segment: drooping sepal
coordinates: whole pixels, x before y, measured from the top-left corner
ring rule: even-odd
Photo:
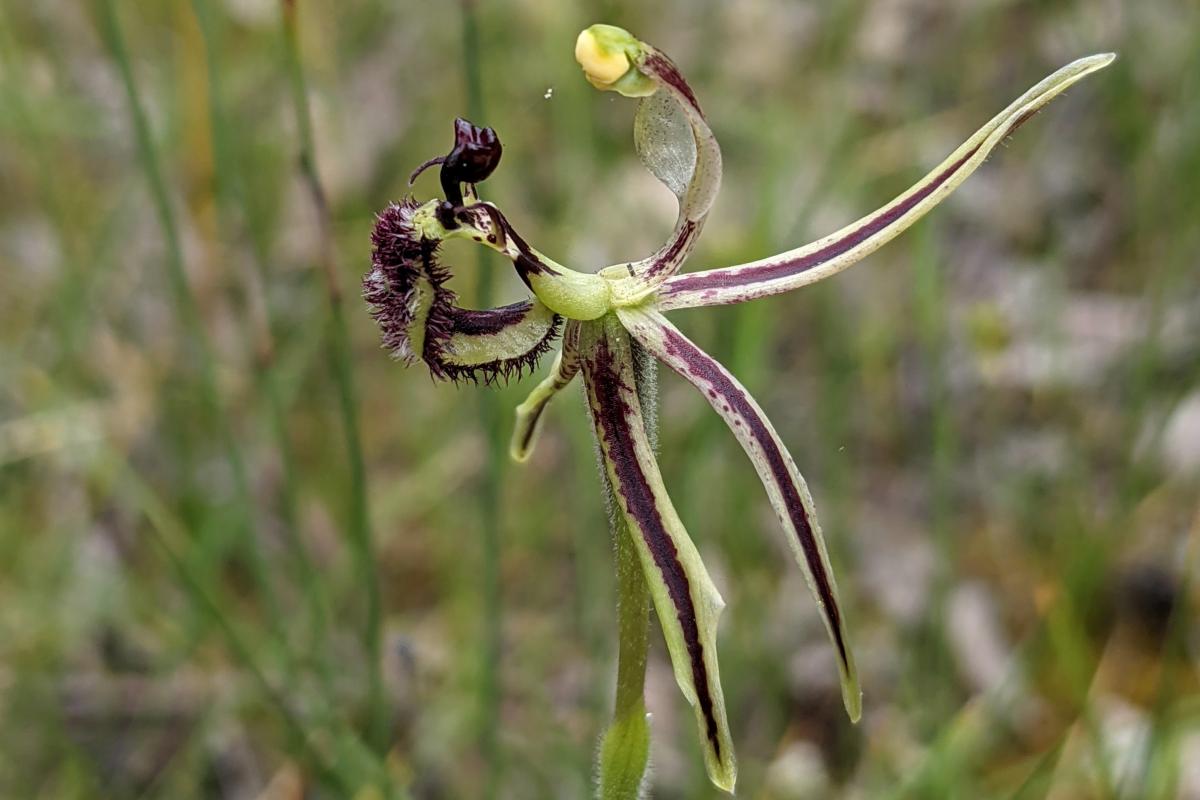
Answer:
[[[450,276],[450,271],[436,260],[440,239],[428,235],[428,229],[416,217],[421,207],[409,198],[380,212],[373,235],[372,269],[363,279],[363,295],[380,327],[384,346],[407,364],[423,359],[435,378],[490,383],[515,376],[535,366],[540,356],[549,350],[560,329],[561,318],[535,298],[494,309],[474,310],[457,307],[455,293],[445,285]]]
[[[703,747],[708,775],[715,785],[732,793],[736,780],[736,765],[719,677],[716,647],[717,624],[724,603],[711,580],[666,491],[644,428],[641,404],[636,390],[631,341],[614,316],[586,326],[585,336],[594,337],[580,345],[589,405],[617,510],[629,526],[667,644],[678,685],[693,708]]]
[[[620,320],[637,342],[677,373],[696,386],[733,432],[757,471],[794,555],[804,574],[836,652],[844,704],[851,719],[856,722],[861,715],[861,690],[832,571],[810,493],[794,461],[773,426],[745,387],[718,362],[700,349],[659,313],[644,309],[622,309],[617,312]]]
[[[829,236],[787,252],[747,264],[675,276],[665,282],[658,297],[662,310],[734,303],[786,292],[818,281],[851,266],[902,232],[942,201],[985,161],[991,151],[1050,101],[1079,80],[1111,63],[1115,55],[1105,54],[1078,59],[1044,79],[999,113],[921,180],[885,206]]]
[[[540,431],[543,414],[552,399],[573,380],[580,367],[577,343],[581,323],[569,320],[563,338],[563,347],[551,368],[550,375],[545,378],[516,409],[514,429],[510,445],[510,456],[515,462],[525,462],[531,454]]]

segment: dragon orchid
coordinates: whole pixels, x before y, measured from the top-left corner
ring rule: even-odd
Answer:
[[[457,120],[453,150],[418,167],[416,173],[438,164],[444,199],[419,204],[410,197],[381,211],[373,235],[373,267],[364,279],[364,295],[381,329],[384,344],[406,363],[422,359],[436,378],[492,382],[531,370],[561,333],[562,345],[550,373],[518,408],[510,454],[519,462],[530,455],[544,410],[555,395],[582,374],[615,524],[621,633],[616,714],[599,752],[602,797],[636,796],[647,763],[649,735],[643,701],[648,595],[660,620],[679,687],[694,710],[709,778],[732,793],[737,772],[717,664],[716,631],[723,603],[669,497],[655,460],[647,368],[656,358],[699,389],[743,447],[760,478],[819,609],[836,654],[844,704],[852,721],[861,715],[861,693],[844,617],[810,493],[795,463],[770,421],[737,379],[665,319],[666,311],[736,303],[787,292],[834,275],[884,245],[937,205],[982,164],[994,148],[1062,91],[1113,61],[1111,53],[1084,58],[1061,68],[1016,99],[911,188],[878,210],[811,244],[751,263],[684,274],[679,269],[697,241],[717,195],[722,173],[722,153],[691,88],[667,55],[616,26],[595,25],[580,33],[574,52],[590,84],[640,100],[634,123],[635,146],[643,163],[678,199],[678,219],[665,245],[645,259],[586,273],[567,268],[527,244],[496,205],[480,201],[474,187],[496,169],[503,148],[494,131]],[[533,296],[521,302],[489,310],[462,309],[446,283],[451,273],[436,260],[440,242],[450,239],[470,239],[507,256]]]

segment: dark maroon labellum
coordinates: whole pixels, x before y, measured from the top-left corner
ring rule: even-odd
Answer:
[[[486,179],[496,169],[502,154],[502,145],[494,130],[488,127],[479,127],[459,117],[455,122],[455,145],[441,164],[440,178],[446,200],[460,207],[463,203],[461,183],[477,184]]]
[[[416,168],[409,177],[409,186],[413,184],[419,175],[432,166],[441,164],[440,178],[445,200],[437,213],[439,221],[448,229],[456,228],[458,224],[453,213],[464,204],[462,183],[476,184],[485,180],[496,169],[502,154],[502,145],[495,131],[489,127],[479,127],[462,118],[456,118],[455,123],[455,145],[447,155],[431,158]]]
[[[455,293],[445,285],[451,272],[436,259],[440,241],[423,237],[412,221],[419,206],[409,197],[380,211],[372,237],[372,268],[363,278],[363,295],[381,329],[383,344],[407,364],[421,358],[436,378],[490,384],[520,376],[525,370],[532,370],[560,333],[561,319],[555,314],[539,329],[526,326],[526,333],[537,332],[538,338],[531,343],[523,340],[516,346],[495,352],[495,360],[469,364],[458,359],[452,347],[453,338],[487,337],[523,323],[536,309],[532,299],[493,309],[476,310],[457,307]],[[421,327],[419,343],[413,341],[414,325]],[[423,304],[422,292],[433,295],[427,306]]]

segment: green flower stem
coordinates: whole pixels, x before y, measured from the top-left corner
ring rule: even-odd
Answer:
[[[617,584],[618,630],[618,668],[613,720],[601,741],[597,774],[599,800],[637,800],[644,782],[649,762],[650,728],[644,701],[644,691],[648,646],[650,596],[643,569],[626,517],[616,509],[611,482],[602,463],[601,470],[610,506]],[[631,342],[635,363],[636,386],[647,436],[653,448],[657,450],[657,364],[637,342]]]
[[[614,541],[617,579],[619,644],[616,693],[613,720],[602,739],[599,755],[598,777],[599,783],[597,796],[603,800],[637,799],[648,765],[650,731],[644,700],[644,688],[647,659],[649,623],[649,592],[632,538],[633,534],[621,515],[617,515],[614,524]]]

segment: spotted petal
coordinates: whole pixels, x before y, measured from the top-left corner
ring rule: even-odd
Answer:
[[[717,621],[724,604],[678,516],[664,486],[645,429],[635,382],[631,341],[612,316],[588,325],[584,334],[592,339],[581,344],[583,367],[591,413],[618,511],[624,516],[635,539],[635,544],[670,654],[677,683],[694,710],[710,779],[718,786],[732,793],[736,779],[736,766],[718,673],[716,642]]]
[[[837,653],[844,705],[851,719],[857,721],[861,714],[861,692],[831,569],[810,493],[798,469],[775,429],[743,385],[720,364],[701,350],[659,313],[644,309],[624,309],[618,312],[621,322],[642,346],[699,389],[719,415],[725,420],[752,462],[765,488],[796,559],[803,571]]]
[[[944,199],[984,162],[993,149],[1052,99],[1084,77],[1108,65],[1116,57],[1110,53],[1078,59],[1041,81],[980,129],[923,179],[884,207],[829,236],[799,248],[772,257],[742,265],[676,276],[667,281],[660,292],[660,306],[663,310],[735,303],[789,291],[815,282],[847,268],[901,233]]]

